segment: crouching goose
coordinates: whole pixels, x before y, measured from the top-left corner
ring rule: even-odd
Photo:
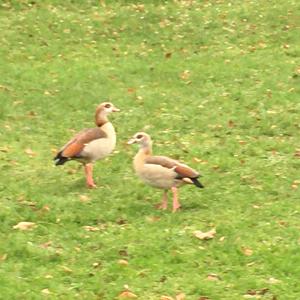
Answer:
[[[55,157],[55,165],[62,165],[66,162],[72,160],[76,160],[84,164],[87,187],[92,188],[96,187],[96,186],[93,180],[93,164],[94,162],[107,156],[114,150],[116,143],[116,134],[113,126],[108,119],[108,114],[120,111],[112,103],[104,102],[97,107],[95,115],[95,122],[98,127],[92,128],[84,129],[78,133],[67,143],[62,147]]]
[[[154,187],[159,188],[164,190],[163,198],[161,204],[158,205],[158,208],[167,209],[167,193],[170,188],[173,195],[173,212],[176,212],[180,207],[177,188],[186,183],[194,185],[199,188],[205,187],[196,179],[201,176],[198,172],[188,166],[168,157],[162,156],[152,156],[152,142],[150,136],[143,132],[137,132],[128,142],[128,144],[138,143],[140,146],[139,152],[135,155],[133,165],[138,176],[146,183]]]

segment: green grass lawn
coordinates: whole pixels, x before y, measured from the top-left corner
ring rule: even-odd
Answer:
[[[232,300],[241,299],[300,300],[300,140],[300,5],[298,0],[138,1],[2,0],[0,4],[0,169],[0,299],[117,299],[121,293],[128,290],[143,300]],[[175,214],[155,210],[154,205],[161,200],[162,192],[144,185],[134,174],[131,161],[138,148],[125,143],[136,131],[147,131],[154,139],[154,152],[182,160],[202,173],[203,191],[188,185],[179,191],[183,209]],[[86,190],[83,170],[79,164],[71,162],[62,167],[54,167],[52,159],[55,153],[74,133],[83,128],[94,126],[94,109],[107,98],[123,111],[110,117],[118,133],[117,149],[113,155],[95,165],[95,179],[98,189]],[[216,228],[214,239],[203,241],[193,236],[196,230],[207,231]],[[33,222],[37,225],[31,230],[22,231],[12,228],[21,221]]]

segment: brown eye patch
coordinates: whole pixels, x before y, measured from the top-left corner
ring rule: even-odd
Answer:
[[[106,104],[105,107],[106,108],[110,108],[112,106],[110,104]]]
[[[135,138],[140,139],[144,136],[143,135],[139,135]]]

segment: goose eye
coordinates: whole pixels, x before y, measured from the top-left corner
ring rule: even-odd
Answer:
[[[144,136],[143,135],[139,135],[135,138],[140,139]]]
[[[110,108],[112,106],[110,104],[106,104],[105,107],[106,108]]]

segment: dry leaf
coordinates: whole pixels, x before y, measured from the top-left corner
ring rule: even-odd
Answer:
[[[180,75],[181,79],[184,80],[188,80],[190,76],[190,71],[188,70],[183,71]]]
[[[24,150],[26,151],[25,152],[28,156],[32,157],[36,156],[36,154],[32,149],[28,148]]]
[[[119,260],[118,261],[119,266],[120,265],[127,266],[129,264],[127,260],[121,259]]]
[[[72,273],[73,272],[72,269],[69,268],[65,266],[61,266],[64,272],[68,273]]]
[[[280,280],[276,279],[272,277],[268,279],[268,283],[273,284],[277,284],[283,282]]]
[[[249,256],[251,256],[253,254],[253,250],[249,248],[243,247],[242,246],[242,251],[244,255]]]
[[[214,238],[215,234],[216,234],[216,230],[214,228],[212,229],[211,230],[207,232],[203,232],[199,230],[195,231],[194,232],[194,236],[199,239],[202,240],[206,240]]]
[[[0,256],[0,261],[5,261],[7,258],[7,254],[6,253]]]
[[[186,298],[185,294],[184,293],[180,293],[176,295],[175,300],[185,300]]]
[[[167,52],[165,55],[165,58],[171,58],[172,54],[171,52]]]
[[[46,249],[52,245],[52,241],[50,241],[40,244],[40,247]]]
[[[79,197],[81,202],[86,203],[84,202],[89,202],[90,200],[90,198],[86,195],[80,195]]]
[[[214,273],[210,274],[207,276],[207,280],[213,281],[217,281],[220,280],[219,276],[216,274],[212,274]]]
[[[6,146],[2,147],[0,147],[0,152],[4,152],[5,153],[9,152],[9,148]]]
[[[209,300],[211,299],[205,296],[199,296],[201,297],[197,300]]]
[[[83,226],[83,228],[87,231],[96,232],[94,231],[99,231],[100,230],[99,227],[89,226]]]
[[[48,290],[50,289],[45,288],[47,289],[43,289],[41,292],[46,295],[48,295],[52,293]]]
[[[173,297],[163,295],[163,296],[160,297],[160,300],[174,300],[174,298],[171,298]]]
[[[28,230],[33,229],[33,228],[35,225],[35,223],[31,222],[19,222],[17,225],[13,226],[14,229],[25,230],[23,231]]]
[[[131,299],[138,298],[136,297],[138,296],[133,293],[129,291],[124,291],[120,293],[118,297],[124,299]]]

